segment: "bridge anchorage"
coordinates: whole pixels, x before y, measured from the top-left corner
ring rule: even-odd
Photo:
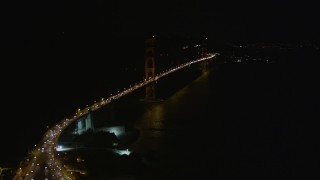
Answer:
[[[84,133],[90,129],[94,131],[95,130],[94,127],[94,123],[93,125],[91,110],[89,110],[87,114],[79,118],[78,117],[76,128],[74,132],[74,134],[82,135]]]
[[[95,119],[93,115],[91,114],[93,113],[90,109],[87,114],[85,114],[77,119],[76,124],[76,126],[73,132],[74,135],[81,135],[85,133],[90,130],[93,132],[98,132],[102,131],[106,132],[113,133],[117,136],[125,134],[126,130],[124,125],[110,125],[99,127],[95,127],[94,122]]]

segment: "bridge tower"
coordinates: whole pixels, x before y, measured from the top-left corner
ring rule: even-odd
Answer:
[[[152,38],[150,38],[145,41],[146,45],[145,64],[145,78],[147,79],[151,78],[155,78],[155,55],[155,38],[153,35]],[[153,83],[146,87],[146,95],[145,99],[148,100],[155,100],[155,84]]]
[[[202,46],[201,51],[201,55],[202,57],[206,57],[208,52],[207,51],[207,38],[206,38],[202,40],[202,43],[201,48]]]
[[[204,58],[208,56],[207,45],[207,38],[206,38],[202,40],[201,51],[201,58]],[[208,70],[208,61],[203,61],[201,64],[201,68],[203,72],[207,72]]]

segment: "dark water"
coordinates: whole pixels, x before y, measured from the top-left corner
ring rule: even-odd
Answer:
[[[316,69],[300,61],[295,61],[296,56],[286,56],[292,60],[290,63],[254,64],[227,64],[213,67],[208,73],[204,74],[188,85],[175,93],[163,102],[155,103],[146,107],[145,111],[133,123],[136,128],[140,130],[140,136],[135,143],[131,145],[129,149],[142,155],[143,162],[149,167],[136,175],[136,179],[273,179],[318,179],[319,161],[318,150],[320,146],[317,142],[319,135],[316,127],[319,119],[319,111],[317,87],[314,81],[318,78]]]
[[[222,152],[223,122],[217,109],[218,105],[216,99],[217,97],[213,94],[215,83],[209,83],[214,77],[214,72],[210,72],[198,78],[192,83],[180,90],[163,102],[155,103],[146,109],[146,112],[135,123],[135,127],[140,130],[141,134],[137,142],[133,144],[131,148],[133,152],[138,152],[144,155],[146,163],[152,167],[145,175],[147,179],[162,178],[197,178],[211,174],[210,169],[214,168],[216,159],[222,156]]]

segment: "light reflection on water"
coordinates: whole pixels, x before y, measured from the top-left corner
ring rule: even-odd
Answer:
[[[164,115],[164,106],[161,102],[161,104],[156,104],[150,107],[146,112],[141,119],[141,120],[137,126],[138,126],[140,130],[144,129],[150,129],[159,130],[163,129]]]
[[[164,101],[152,103],[148,107],[143,115],[136,122],[134,126],[140,131],[140,135],[138,139],[130,148],[132,151],[141,153],[149,158],[149,162],[154,161],[157,165],[171,163],[179,164],[181,160],[185,158],[184,154],[187,154],[191,151],[190,144],[194,143],[194,139],[202,135],[200,125],[193,122],[203,121],[201,116],[197,116],[197,113],[203,109],[201,105],[207,103],[206,97],[208,92],[208,73],[206,73]],[[192,137],[196,134],[196,137]]]

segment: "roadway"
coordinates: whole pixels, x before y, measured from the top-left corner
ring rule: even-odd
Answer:
[[[48,128],[42,139],[39,143],[35,145],[29,156],[24,159],[21,163],[21,167],[17,170],[15,175],[14,180],[23,180],[42,179],[49,180],[74,179],[76,178],[72,175],[72,171],[66,166],[62,162],[59,157],[59,153],[57,150],[58,140],[60,135],[62,131],[72,123],[82,116],[86,115],[90,110],[95,111],[107,105],[112,101],[122,97],[155,81],[169,74],[191,65],[197,63],[208,60],[212,60],[218,53],[210,54],[206,57],[187,62],[188,63],[181,64],[166,71],[164,71],[158,74],[153,78],[145,79],[128,88],[126,88],[122,91],[114,95],[111,94],[108,98],[101,98],[100,102],[95,102],[90,106],[88,106],[83,109],[78,109],[76,113],[64,119],[51,128]]]

